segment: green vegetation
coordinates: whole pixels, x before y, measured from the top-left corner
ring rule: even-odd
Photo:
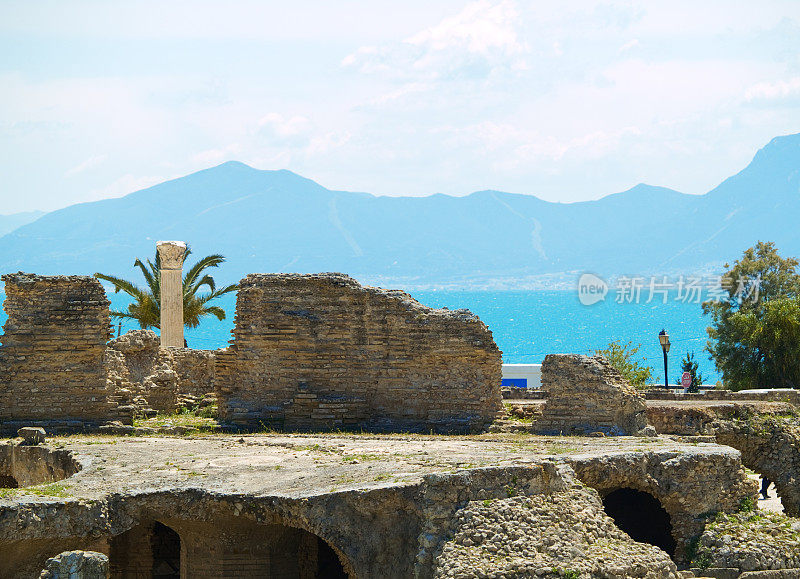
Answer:
[[[686,558],[689,562],[691,567],[706,569],[711,566],[713,559],[711,552],[700,544],[700,536],[696,536],[688,543],[686,554]]]
[[[143,289],[129,281],[113,276],[95,273],[95,277],[112,284],[116,293],[121,291],[131,296],[135,300],[128,307],[128,311],[111,311],[111,316],[120,319],[131,319],[136,321],[142,329],[153,328],[160,328],[160,258],[157,251],[153,262],[148,259],[145,264],[138,257],[133,264],[140,269],[148,286]],[[222,255],[216,254],[204,257],[195,263],[185,274],[183,280],[183,296],[184,324],[191,328],[197,327],[204,316],[212,315],[221,320],[225,319],[226,315],[224,310],[218,306],[208,305],[210,301],[239,288],[234,284],[218,289],[212,276],[202,272],[211,267],[217,267],[226,260]],[[198,294],[203,287],[207,287],[207,292]],[[191,250],[187,249],[185,258],[191,254]]]
[[[43,497],[63,498],[70,497],[72,493],[68,492],[71,486],[63,483],[57,482],[48,484],[30,487],[6,489],[0,489],[0,498],[6,498],[13,497],[25,494]]]
[[[797,259],[780,257],[774,243],[760,242],[747,250],[732,266],[726,264],[721,283],[728,296],[723,301],[707,301],[703,303],[703,313],[711,316],[711,325],[707,330],[709,337],[707,348],[727,388],[734,390],[750,388],[794,388],[800,383],[800,276]]]
[[[595,354],[605,357],[614,368],[618,370],[629,383],[637,388],[643,388],[648,383],[652,381],[652,373],[650,368],[636,360],[636,356],[642,345],[640,344],[635,345],[631,342],[624,344],[619,341],[612,341],[607,348],[595,351]]]
[[[216,418],[216,411],[214,406],[196,411],[188,410],[184,409],[178,412],[171,414],[165,414],[161,413],[151,418],[136,418],[133,422],[133,427],[147,427],[162,430],[166,428],[178,426],[190,428],[194,428],[200,431],[210,431],[218,429],[219,424]]]
[[[752,497],[745,497],[740,500],[739,506],[739,512],[751,512],[755,511],[756,507],[756,503],[754,501]]]

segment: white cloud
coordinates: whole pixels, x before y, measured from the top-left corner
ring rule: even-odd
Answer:
[[[453,49],[470,53],[487,55],[495,51],[508,55],[521,54],[525,48],[518,36],[516,26],[518,15],[513,3],[508,0],[495,4],[487,0],[478,0],[467,5],[462,12],[454,17],[445,19],[437,25],[426,29],[406,40],[409,44],[421,47],[428,51],[444,51]]]
[[[334,149],[340,148],[346,145],[353,136],[350,132],[346,131],[341,133],[334,132],[330,132],[323,135],[313,137],[310,142],[305,152],[311,155],[327,153]]]
[[[800,97],[800,77],[795,77],[787,80],[781,80],[774,82],[763,82],[755,84],[746,90],[745,95],[745,100],[749,102],[756,101],[779,100]]]
[[[102,154],[100,155],[95,155],[90,157],[81,163],[67,170],[64,176],[72,176],[83,172],[89,169],[97,166],[104,162],[107,158],[108,155]]]
[[[297,116],[285,117],[278,113],[272,112],[262,117],[258,122],[258,133],[271,138],[275,138],[283,140],[292,140],[307,137],[311,130],[311,124],[307,118],[302,116]]]
[[[622,45],[619,50],[620,54],[627,52],[636,48],[640,46],[640,43],[638,39],[632,39],[632,40]]]
[[[223,148],[211,149],[205,150],[198,153],[192,157],[193,163],[204,166],[218,164],[226,160],[234,160],[242,153],[243,147],[238,143],[234,143]]]
[[[518,28],[521,21],[514,3],[510,0],[495,2],[487,0],[478,0],[468,4],[461,12],[415,34],[399,43],[380,46],[364,46],[344,58],[341,62],[342,66],[355,68],[363,73],[389,73],[402,78],[485,77],[495,72],[509,70],[523,70],[528,67],[524,57],[528,52],[528,46],[522,39]]]

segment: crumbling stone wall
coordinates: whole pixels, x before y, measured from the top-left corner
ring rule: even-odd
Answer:
[[[800,516],[800,420],[795,407],[787,403],[748,403],[738,402],[697,407],[685,406],[648,408],[648,416],[661,434],[694,435],[714,435],[718,443],[740,450],[742,463],[747,467],[770,479],[775,485],[786,513],[795,517]]]
[[[579,455],[529,461],[522,464],[453,470],[444,465],[439,473],[384,478],[367,475],[362,486],[341,488],[332,486],[338,479],[324,467],[301,481],[296,475],[313,471],[314,458],[297,470],[292,462],[282,462],[280,471],[264,456],[288,457],[315,440],[297,440],[298,446],[281,446],[286,441],[272,440],[265,455],[263,441],[247,440],[249,449],[238,453],[230,446],[243,444],[229,439],[211,453],[210,441],[192,440],[190,457],[202,456],[216,464],[196,471],[209,476],[191,476],[173,463],[174,476],[165,473],[153,478],[152,473],[168,457],[157,450],[165,440],[119,440],[115,445],[87,446],[74,457],[85,466],[70,482],[70,496],[45,501],[24,495],[0,500],[0,577],[32,577],[53,554],[72,549],[88,549],[112,554],[112,565],[142,565],[144,530],[156,520],[178,533],[184,552],[186,577],[202,576],[221,562],[229,562],[232,576],[274,576],[267,573],[236,572],[275,562],[270,536],[287,540],[281,554],[308,562],[310,554],[302,555],[291,529],[303,529],[328,544],[351,577],[432,577],[435,567],[446,570],[451,550],[446,545],[463,530],[474,544],[452,545],[473,551],[480,564],[501,544],[510,549],[509,557],[526,566],[539,555],[581,565],[575,554],[586,549],[602,569],[622,553],[620,572],[608,576],[635,576],[638,547],[620,538],[598,511],[598,497],[578,484],[570,465],[583,483],[603,495],[617,488],[638,488],[658,498],[670,514],[676,538],[699,535],[709,512],[734,512],[745,497],[754,498],[758,486],[745,476],[737,451],[731,448],[682,446],[669,450],[619,452],[599,455],[586,448]],[[114,471],[130,459],[132,449],[146,459],[134,466],[141,474],[114,480]],[[425,442],[431,460],[438,461],[453,451],[453,441]],[[605,538],[587,548],[585,530]],[[405,469],[402,449],[396,449],[399,465],[386,457],[395,468]],[[485,531],[475,534],[477,516],[486,517]],[[346,436],[322,441],[336,449]],[[511,497],[534,497],[520,505],[506,500]],[[100,486],[88,494],[86,484],[93,478]],[[510,515],[501,531],[498,514]],[[609,538],[613,540],[603,555],[600,548]],[[464,553],[452,553],[461,562]],[[517,528],[524,518],[527,528]]]
[[[8,315],[0,349],[0,423],[21,421],[38,422],[68,421],[93,422],[115,419],[129,421],[129,415],[118,406],[122,400],[107,388],[105,368],[103,362],[105,345],[110,333],[109,302],[99,281],[88,276],[41,276],[21,273],[2,275],[5,289],[4,309]]]
[[[152,330],[133,330],[109,342],[105,354],[105,362],[108,374],[109,387],[131,398],[138,409],[150,409],[162,412],[171,412],[193,399],[199,399],[214,390],[214,352],[181,348],[160,348],[160,338]]]
[[[436,310],[421,305],[404,292],[365,287],[343,274],[252,274],[243,279],[238,293],[234,337],[230,347],[217,354],[216,381],[222,419],[244,426],[275,425],[289,429],[359,427],[377,430],[401,429],[451,431],[478,429],[490,422],[503,407],[500,394],[501,355],[487,326],[467,310]]]
[[[716,427],[715,433],[717,441],[721,444],[732,446],[740,451],[744,465],[770,479],[774,483],[786,514],[795,517],[800,516],[800,426],[795,418],[790,419],[756,415],[747,420],[721,421]]]
[[[748,511],[731,514],[718,514],[706,527],[696,547],[695,564],[709,565],[713,568],[734,569],[738,572],[760,572],[756,577],[775,579],[800,577],[800,520],[781,514],[765,511]]]
[[[40,579],[107,579],[109,575],[108,557],[102,553],[87,551],[67,551],[47,560],[45,568],[40,575]]]
[[[675,553],[676,560],[684,560],[691,540],[702,532],[709,512],[736,512],[746,497],[755,501],[758,485],[747,477],[738,452],[732,448],[724,450],[698,447],[692,452],[674,451],[624,452],[599,456],[576,456],[566,458],[582,483],[597,490],[603,498],[618,489],[632,489],[652,495],[669,514],[676,546]]]
[[[542,366],[542,388],[547,394],[542,416],[536,423],[535,427],[539,432],[561,434],[590,434],[596,432],[615,435],[634,435],[647,427],[645,398],[636,391],[606,359],[600,356],[592,356],[565,354],[552,354],[546,356]]]

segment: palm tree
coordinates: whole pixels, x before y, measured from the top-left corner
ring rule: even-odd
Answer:
[[[160,328],[160,258],[157,251],[154,261],[148,260],[144,264],[138,257],[133,266],[140,268],[148,288],[141,288],[129,281],[113,276],[95,273],[96,278],[111,283],[115,289],[115,293],[122,291],[131,296],[134,300],[125,311],[110,311],[112,318],[135,320],[143,330],[152,327]],[[202,272],[209,267],[217,267],[226,260],[222,255],[216,254],[204,257],[195,263],[186,273],[183,278],[183,307],[184,325],[192,328],[197,327],[203,317],[210,314],[221,320],[226,318],[225,310],[217,306],[207,304],[212,300],[239,288],[235,283],[217,290],[213,276]],[[204,285],[209,291],[199,294],[197,293]],[[187,249],[185,257],[191,255],[191,249]]]

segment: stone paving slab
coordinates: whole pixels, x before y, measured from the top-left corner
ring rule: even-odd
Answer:
[[[613,437],[606,438],[562,437],[505,434],[470,436],[380,435],[308,435],[256,434],[170,437],[75,436],[51,439],[47,446],[71,450],[83,467],[80,472],[58,483],[64,496],[94,500],[112,493],[133,493],[164,489],[201,488],[217,492],[299,497],[346,490],[355,490],[416,483],[427,473],[448,473],[470,468],[523,465],[549,458],[578,460],[592,457],[644,452],[738,454],[731,448],[710,443],[686,444],[663,438]],[[49,501],[53,498],[25,489],[0,494],[0,506],[11,503]]]

